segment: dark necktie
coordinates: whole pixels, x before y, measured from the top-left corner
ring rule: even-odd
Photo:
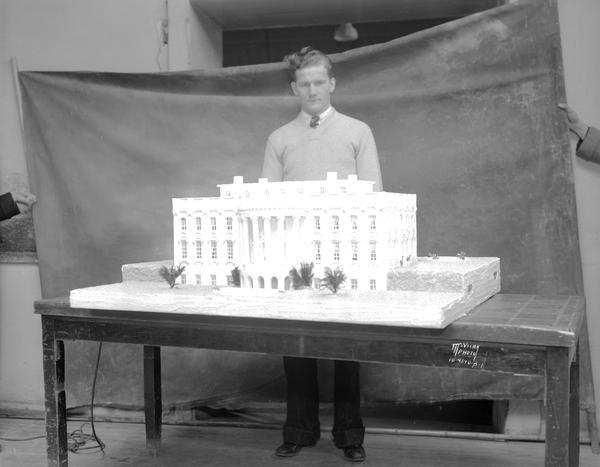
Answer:
[[[311,128],[315,128],[318,127],[319,123],[319,117],[318,115],[316,116],[312,116],[310,122],[310,126]]]

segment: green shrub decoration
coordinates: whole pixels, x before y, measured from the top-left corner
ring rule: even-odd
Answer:
[[[169,285],[172,289],[175,285],[176,279],[182,274],[185,269],[185,266],[180,265],[176,267],[171,265],[169,269],[166,266],[162,266],[159,271],[159,274]]]
[[[236,266],[235,268],[231,270],[232,284],[230,284],[234,287],[241,287],[241,279],[239,267]]]
[[[338,292],[342,285],[345,281],[347,277],[343,271],[339,267],[332,271],[330,267],[325,267],[325,277],[321,281],[321,285],[326,288],[333,292],[334,294]]]
[[[299,270],[295,267],[290,270],[289,274],[292,280],[292,286],[296,290],[311,286],[314,274],[313,273],[314,263],[301,262]]]

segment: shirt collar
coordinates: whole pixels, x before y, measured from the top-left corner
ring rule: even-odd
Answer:
[[[321,113],[319,115],[319,122],[322,122],[332,114],[334,110],[333,106],[330,105],[330,106]],[[301,110],[301,114],[303,118],[307,123],[311,120],[312,116],[303,110]]]

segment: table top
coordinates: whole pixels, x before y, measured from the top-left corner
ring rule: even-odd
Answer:
[[[72,308],[68,297],[62,297],[35,301],[35,312],[45,317],[81,321],[91,323],[118,322],[143,326],[186,326],[256,330],[278,333],[291,333],[315,335],[341,335],[374,338],[378,335],[386,339],[409,339],[445,341],[467,341],[493,343],[503,343],[557,347],[572,347],[576,345],[583,321],[586,300],[581,296],[549,296],[514,294],[498,294],[478,306],[466,315],[443,329],[410,328],[406,327],[282,319],[204,315],[201,310],[194,314],[184,313],[120,310],[105,310],[94,308]]]

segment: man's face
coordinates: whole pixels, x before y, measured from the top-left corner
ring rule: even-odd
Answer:
[[[296,70],[296,80],[290,83],[295,95],[299,98],[302,110],[311,115],[318,115],[329,107],[331,95],[335,88],[335,78],[329,76],[326,68],[322,65],[316,65]]]

